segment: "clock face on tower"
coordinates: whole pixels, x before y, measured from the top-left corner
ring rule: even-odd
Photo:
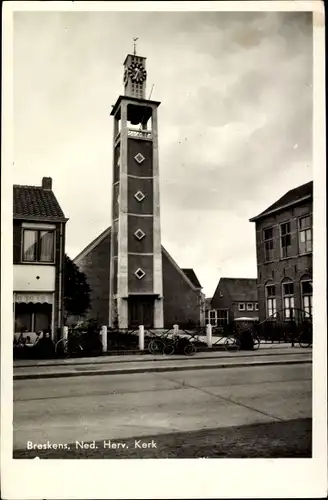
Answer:
[[[128,74],[133,82],[138,83],[145,81],[147,74],[146,70],[145,69],[141,63],[136,63],[132,62],[128,69]]]

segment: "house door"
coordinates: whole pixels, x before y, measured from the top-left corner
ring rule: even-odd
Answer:
[[[143,325],[148,328],[152,328],[154,324],[154,299],[151,297],[140,296],[142,297],[133,297],[129,298],[129,328],[135,328],[139,326],[139,325]]]

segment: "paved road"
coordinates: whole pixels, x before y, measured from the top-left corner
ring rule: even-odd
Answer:
[[[14,381],[14,449],[24,449],[28,440],[34,443],[43,443],[48,440],[53,443],[72,443],[78,440],[125,439],[129,437],[163,433],[207,429],[264,422],[277,422],[293,419],[311,417],[312,381],[312,363],[294,365],[252,366],[222,369],[208,369],[180,372],[82,376],[64,379],[58,378]]]

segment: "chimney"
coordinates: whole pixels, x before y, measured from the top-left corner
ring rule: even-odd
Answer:
[[[43,177],[42,182],[42,188],[45,190],[52,190],[52,178],[50,177]]]

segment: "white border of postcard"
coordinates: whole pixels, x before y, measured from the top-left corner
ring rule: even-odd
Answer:
[[[3,2],[2,73],[2,141],[1,270],[2,285],[1,294],[1,396],[2,400],[1,431],[1,475],[2,497],[6,499],[46,499],[161,498],[242,498],[325,497],[327,493],[327,403],[326,374],[327,370],[326,287],[326,228],[325,213],[326,193],[325,170],[325,94],[324,75],[325,61],[324,4],[320,1],[287,1],[193,2],[182,1],[126,2]],[[210,459],[84,460],[12,460],[12,378],[13,374],[12,357],[12,338],[7,332],[12,331],[12,169],[13,135],[12,121],[13,113],[13,11],[23,11],[95,11],[126,10],[199,11],[203,10],[242,11],[313,11],[314,55],[313,90],[314,94],[313,149],[314,181],[314,233],[315,237],[314,270],[314,325],[315,339],[313,351],[313,459]]]

